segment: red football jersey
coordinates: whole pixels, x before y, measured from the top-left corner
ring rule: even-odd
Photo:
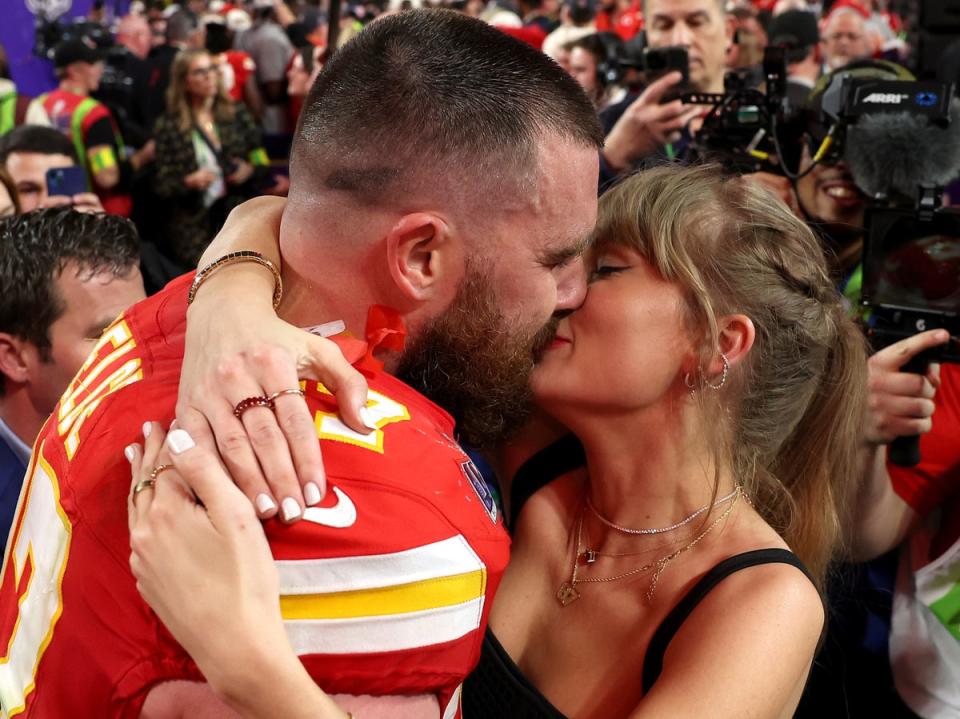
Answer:
[[[396,379],[382,372],[366,372],[370,388],[369,409],[379,429],[363,436],[338,421],[334,399],[316,382],[305,382],[308,404],[314,413],[330,487],[325,501],[292,527],[271,520],[265,526],[280,573],[282,610],[291,642],[319,686],[329,692],[372,695],[436,693],[445,717],[459,716],[459,685],[477,661],[491,599],[507,562],[509,542],[491,496],[468,458],[452,439],[453,421],[444,411]],[[24,486],[2,571],[0,626],[7,652],[0,662],[0,697],[5,715],[137,717],[150,686],[170,679],[203,679],[195,666],[140,597],[130,570],[126,504],[131,475],[122,448],[140,439],[141,424],[148,419],[168,424],[173,418],[184,341],[187,277],[133,308],[107,330],[41,432]]]

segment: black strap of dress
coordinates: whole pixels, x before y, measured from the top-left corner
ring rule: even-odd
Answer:
[[[784,563],[797,567],[813,581],[808,572],[796,555],[787,550],[779,548],[767,548],[738,554],[719,563],[703,576],[697,583],[671,611],[656,630],[648,646],[643,665],[642,684],[644,696],[649,692],[662,671],[664,655],[671,641],[683,623],[708,593],[721,581],[739,570],[758,565],[773,563]]]
[[[573,434],[569,434],[544,448],[529,458],[515,473],[510,485],[510,509],[509,526],[512,531],[523,506],[532,495],[555,479],[570,471],[585,466],[586,462],[585,452],[581,443]]]

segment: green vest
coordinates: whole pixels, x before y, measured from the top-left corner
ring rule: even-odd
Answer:
[[[18,95],[15,89],[5,94],[0,95],[0,137],[10,132],[15,127],[15,115],[17,99]]]

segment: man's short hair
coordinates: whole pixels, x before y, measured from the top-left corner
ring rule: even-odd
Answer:
[[[532,182],[538,157],[538,140],[548,133],[600,149],[604,137],[592,105],[577,82],[541,52],[480,21],[449,10],[411,10],[375,21],[331,57],[311,89],[303,110],[291,153],[292,197],[305,185],[319,191],[343,192],[358,202],[377,204],[398,200],[427,185],[448,192],[480,196],[512,191],[518,179]]]
[[[194,33],[199,29],[199,22],[194,14],[184,10],[181,10],[168,17],[165,32],[165,39],[167,43],[186,42],[190,37]]]
[[[21,125],[13,130],[0,140],[0,167],[4,167],[10,154],[17,153],[32,153],[48,155],[58,154],[67,156],[72,159],[74,163],[78,162],[75,147],[68,137],[58,130],[50,127],[34,125]]]
[[[75,262],[83,273],[96,274],[107,270],[119,278],[125,276],[139,261],[139,239],[134,225],[127,219],[115,215],[82,213],[69,208],[53,208],[38,210],[0,220],[0,288],[0,331],[19,337],[34,344],[46,359],[50,349],[49,329],[66,309],[54,282],[69,262]],[[3,378],[0,374],[0,396],[4,388]]]

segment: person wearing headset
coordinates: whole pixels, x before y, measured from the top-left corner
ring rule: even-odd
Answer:
[[[569,72],[582,87],[593,103],[599,113],[610,104],[619,100],[623,93],[620,87],[619,51],[623,44],[622,40],[612,33],[594,33],[568,43],[563,47],[569,54]]]

